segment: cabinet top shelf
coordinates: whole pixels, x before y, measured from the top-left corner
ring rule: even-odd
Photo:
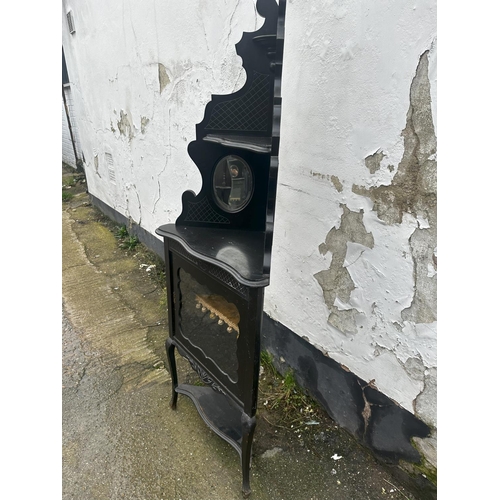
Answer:
[[[269,275],[263,273],[265,238],[265,233],[258,231],[247,231],[187,226],[168,224],[159,227],[156,232],[159,236],[172,239],[180,243],[186,252],[195,257],[223,268],[245,286],[254,287],[260,287],[269,285]]]
[[[259,35],[254,37],[253,40],[256,43],[265,47],[266,48],[270,49],[275,47],[276,46],[277,36],[276,34],[269,34],[265,35]]]
[[[204,141],[217,143],[229,147],[249,150],[258,153],[271,153],[271,137],[240,136],[234,135],[227,135],[209,134],[202,138]]]

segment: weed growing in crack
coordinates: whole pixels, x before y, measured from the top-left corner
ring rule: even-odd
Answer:
[[[127,229],[125,225],[118,226],[120,227],[115,228],[115,236],[116,238],[121,240],[125,239],[128,235],[128,233]]]
[[[118,247],[128,250],[134,250],[139,243],[138,237],[134,235],[129,235],[128,231],[125,225],[122,225],[115,228],[115,237],[121,241]]]
[[[262,368],[267,371],[275,377],[279,375],[278,372],[273,364],[273,358],[271,354],[267,351],[266,350],[262,350],[260,355]]]
[[[133,235],[129,235],[123,239],[119,246],[127,250],[134,250],[139,243],[139,240],[137,236]]]

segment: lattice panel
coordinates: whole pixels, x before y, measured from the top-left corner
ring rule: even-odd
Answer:
[[[249,293],[246,287],[233,278],[230,274],[216,266],[211,265],[207,263],[203,262],[201,266],[205,270],[209,272],[210,274],[245,296]]]
[[[198,202],[188,202],[188,206],[185,221],[188,222],[200,222],[213,223],[228,224],[231,222],[227,218],[217,213],[211,206],[206,197]]]
[[[244,297],[248,297],[248,288],[237,281],[231,274],[216,266],[200,260],[186,252],[182,245],[181,245],[175,241],[170,241],[169,245],[171,249],[183,256],[187,260],[194,264],[204,271],[207,272],[217,279],[230,287]]]
[[[269,121],[269,99],[271,87],[270,84],[270,76],[254,72],[254,79],[250,88],[247,93],[238,98],[216,104],[213,109],[208,123],[205,129],[218,130],[230,130],[250,132],[264,132],[267,130]]]

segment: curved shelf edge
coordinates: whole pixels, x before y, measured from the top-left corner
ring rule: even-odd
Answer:
[[[227,135],[208,134],[203,137],[203,141],[211,142],[220,144],[224,146],[249,150],[258,153],[271,153],[271,137],[260,138],[260,137],[231,136]]]
[[[168,224],[170,225],[161,226],[154,231],[160,236],[165,237],[175,240],[182,246],[186,252],[199,259],[210,264],[220,267],[226,271],[242,284],[250,288],[257,288],[269,286],[269,276],[263,274],[262,279],[251,280],[244,277],[237,271],[233,267],[218,259],[213,258],[194,249],[186,242],[186,240],[179,235],[166,230],[170,226],[175,226]]]
[[[242,411],[234,407],[224,395],[214,392],[210,387],[201,387],[185,384],[181,384],[174,390],[178,393],[189,397],[193,402],[199,414],[210,429],[227,442],[236,450],[241,458],[242,452],[241,441],[242,443],[242,430],[241,419]]]

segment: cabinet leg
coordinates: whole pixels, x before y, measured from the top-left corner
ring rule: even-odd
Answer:
[[[242,453],[241,460],[243,481],[242,482],[242,489],[243,497],[246,498],[251,494],[250,481],[250,474],[251,456],[253,436],[256,424],[256,417],[250,417],[243,412],[242,417]]]
[[[170,403],[171,408],[175,410],[176,408],[178,394],[176,391],[178,384],[176,364],[175,357],[175,345],[170,337],[166,341],[165,347],[166,347],[167,356],[171,378],[172,384],[172,395]]]

